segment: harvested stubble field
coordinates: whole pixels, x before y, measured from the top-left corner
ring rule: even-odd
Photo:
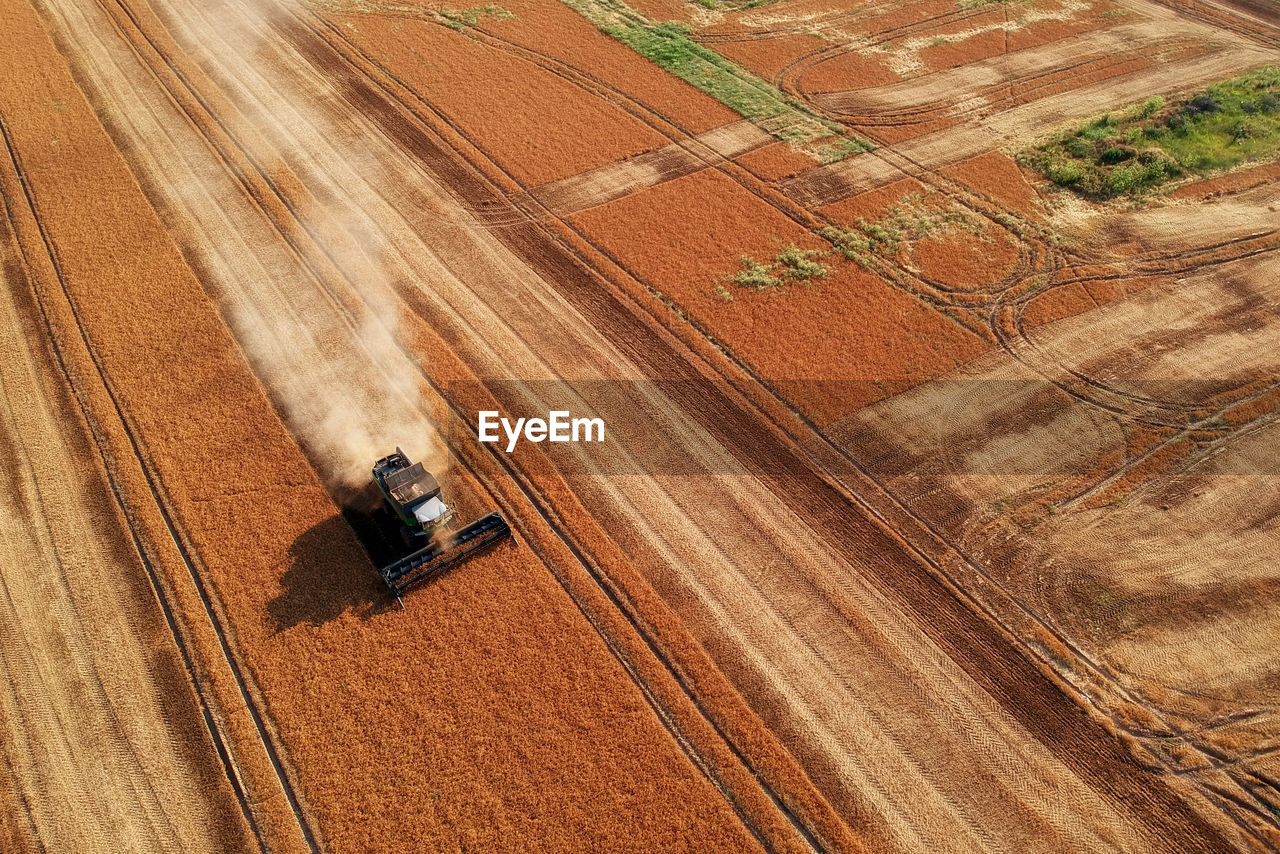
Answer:
[[[1274,60],[1276,28],[1231,6],[1126,0],[889,3],[530,0],[460,10],[414,0],[6,0],[0,80],[2,227],[0,657],[0,847],[7,851],[1201,851],[1266,850],[1278,846],[1274,595],[1275,233],[1272,165],[1207,178],[1132,210],[1069,198],[1020,168],[1012,155],[1110,108],[1187,93]],[[397,442],[420,448],[466,519],[500,508],[518,536],[392,604],[372,567],[387,556],[364,513],[362,471]],[[533,415],[564,404],[605,418],[612,442],[508,454],[474,440],[478,409]]]

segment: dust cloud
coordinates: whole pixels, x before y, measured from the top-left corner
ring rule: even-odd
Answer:
[[[220,249],[212,286],[231,331],[285,422],[336,500],[351,503],[370,480],[372,463],[399,447],[439,476],[448,465],[448,451],[430,418],[422,372],[398,341],[400,305],[375,246],[382,245],[364,231],[377,225],[364,220],[347,195],[321,192],[294,211],[307,226],[308,237],[342,274],[341,292],[327,290],[296,257],[267,252],[260,242],[252,248],[262,264],[251,271],[227,249]],[[205,24],[215,23],[221,40],[242,61],[236,77],[258,104],[242,102],[242,115],[252,124],[255,135],[278,152],[299,151],[297,140],[327,136],[332,123],[290,76],[274,68],[263,36],[272,31],[265,23],[280,10],[273,1],[259,2],[217,2],[204,7]],[[306,178],[305,160],[272,165]]]
[[[414,460],[420,460],[437,475],[447,466],[447,453],[433,423],[428,419],[417,367],[397,343],[395,307],[378,305],[379,292],[372,288],[365,295],[369,311],[355,328],[329,306],[310,312],[296,312],[287,304],[267,300],[237,301],[224,305],[224,314],[242,349],[286,423],[336,499],[351,500],[369,481],[372,464],[399,446]]]

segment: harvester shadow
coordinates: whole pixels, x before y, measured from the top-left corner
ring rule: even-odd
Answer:
[[[347,507],[342,512],[310,528],[296,539],[289,549],[291,564],[281,578],[282,592],[268,603],[267,612],[277,633],[306,622],[314,626],[323,625],[350,611],[364,621],[396,605],[371,565],[380,566],[395,560],[399,555],[386,530],[387,526],[379,511],[367,512]]]

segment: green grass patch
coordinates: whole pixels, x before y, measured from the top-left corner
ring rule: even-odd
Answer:
[[[1280,68],[1268,67],[1216,84],[1195,95],[1169,103],[1156,96],[1121,112],[1106,114],[1018,156],[1020,160],[1059,185],[1095,199],[1137,196],[1187,173],[1206,176],[1280,154]]]
[[[776,254],[771,263],[763,263],[744,255],[740,259],[743,268],[736,273],[721,280],[731,282],[741,288],[759,291],[775,289],[789,283],[806,282],[812,279],[825,278],[829,271],[825,264],[815,259],[827,254],[822,250],[804,250],[792,244]],[[718,283],[715,292],[727,301],[732,301],[734,295]]]
[[[775,136],[803,148],[820,143],[829,157],[870,150],[874,147],[869,142],[849,135],[842,127],[811,112],[802,104],[789,98],[770,84],[692,38],[688,25],[681,22],[655,23],[619,0],[564,0],[568,5],[596,25],[599,29],[676,76],[714,98]],[[809,149],[818,160],[823,156]]]
[[[461,32],[465,31],[468,27],[476,27],[482,19],[488,18],[495,21],[515,18],[514,13],[499,5],[483,5],[465,9],[449,10],[441,10],[437,12],[445,25]]]

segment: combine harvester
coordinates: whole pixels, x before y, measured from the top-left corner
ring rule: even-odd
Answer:
[[[454,510],[442,499],[439,482],[420,462],[413,464],[398,446],[394,453],[377,461],[373,469],[373,479],[380,491],[387,509],[401,521],[401,537],[407,546],[425,540],[423,547],[379,570],[381,577],[403,608],[402,594],[411,587],[441,574],[450,567],[514,534],[501,513],[495,511],[457,530],[449,531],[448,524],[454,519]]]

